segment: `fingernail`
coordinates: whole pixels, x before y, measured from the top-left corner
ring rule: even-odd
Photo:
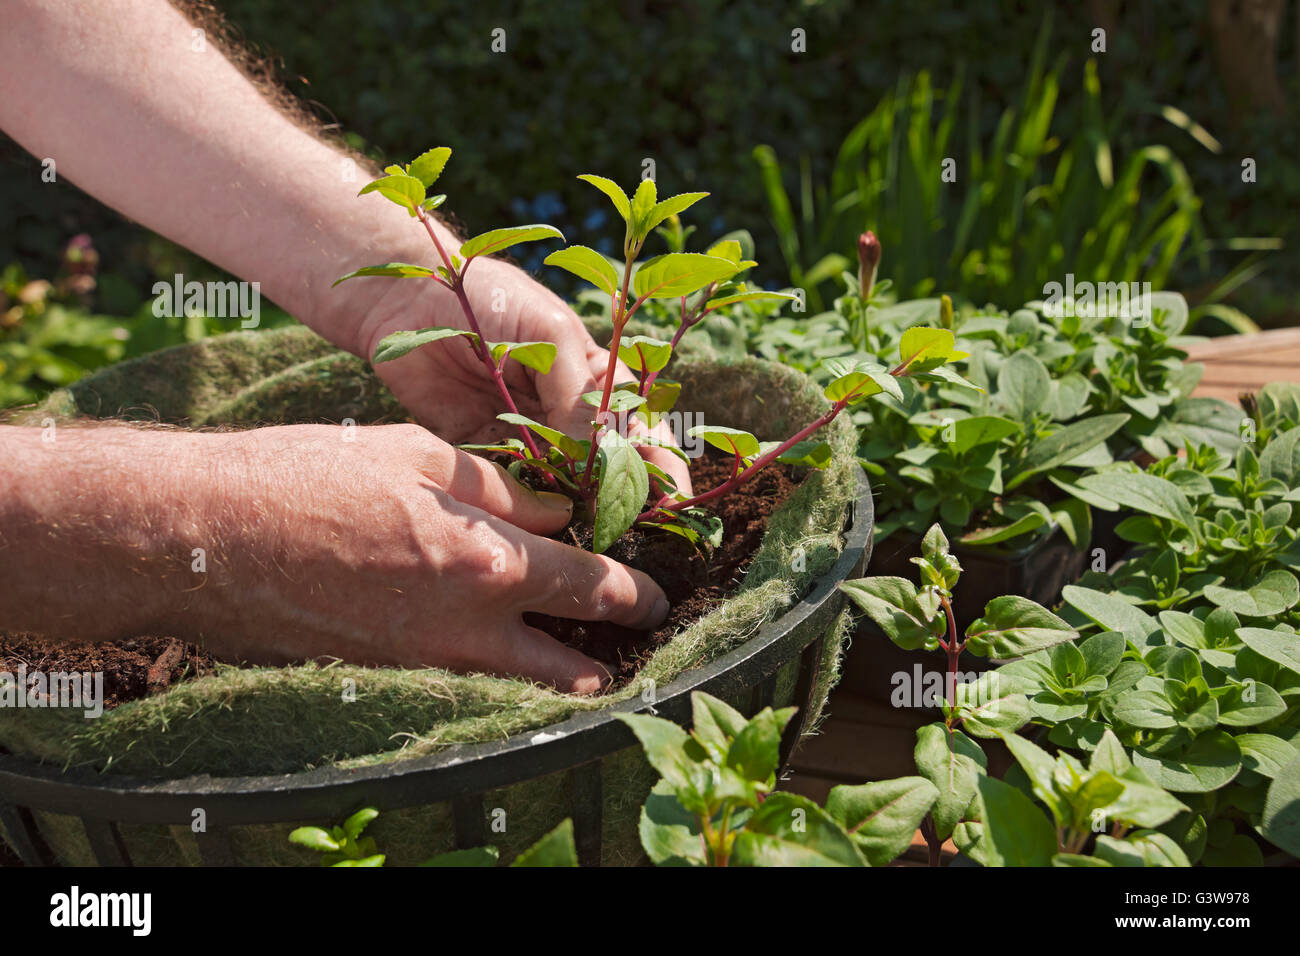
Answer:
[[[535,492],[538,499],[549,509],[571,513],[573,508],[573,500],[567,496],[558,492],[540,491]]]
[[[662,595],[657,599],[652,612],[652,619],[656,621],[656,625],[663,622],[666,618],[669,612],[670,607],[669,602],[666,596]]]

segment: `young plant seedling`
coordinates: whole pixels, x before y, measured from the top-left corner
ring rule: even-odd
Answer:
[[[343,823],[328,830],[312,826],[299,827],[290,833],[288,841],[321,853],[321,866],[340,867],[382,867],[386,856],[378,852],[373,838],[361,836],[365,829],[379,814],[374,808],[363,808],[346,819]]]
[[[672,530],[695,543],[715,537],[719,524],[700,507],[741,487],[766,466],[776,461],[821,467],[830,460],[830,446],[809,439],[846,409],[877,393],[902,398],[897,378],[962,381],[945,363],[967,356],[955,349],[951,330],[911,328],[900,338],[899,364],[892,369],[864,361],[836,367],[824,391],[831,408],[782,442],[761,442],[747,431],[704,425],[690,432],[732,456],[732,474],[719,486],[691,497],[678,492],[670,476],[641,457],[640,447],[661,444],[628,424],[639,421],[649,425],[675,405],[681,386],[659,378],[685,333],[718,308],[761,299],[790,299],[792,295],[748,288],[736,278],[757,263],[743,258],[739,241],[722,240],[703,253],[675,251],[636,262],[649,235],[669,221],[668,239],[679,250],[686,241],[678,215],[708,194],[688,193],[659,200],[654,180],[644,179],[630,197],[610,179],[589,174],[579,177],[607,195],[625,224],[622,270],[593,249],[575,244],[550,254],[545,261],[579,276],[610,297],[613,333],[602,389],[583,396],[595,410],[589,435],[571,436],[520,414],[502,374],[506,360],[514,359],[539,374],[547,374],[556,357],[556,345],[545,342],[486,342],[465,292],[465,275],[474,259],[523,242],[564,237],[552,226],[537,224],[490,231],[462,243],[458,255],[449,255],[437,236],[429,214],[446,198],[425,196],[444,168],[451,151],[442,147],[428,151],[405,167],[389,166],[386,176],[367,185],[360,193],[375,192],[403,207],[425,227],[443,264],[433,269],[401,262],[361,268],[337,281],[366,275],[429,279],[454,291],[470,330],[437,327],[394,333],[378,343],[373,362],[395,360],[428,343],[464,337],[496,384],[506,410],[497,417],[519,428],[521,438],[468,448],[511,456],[513,471],[525,466],[546,475],[548,481],[592,506],[594,552],[603,552],[635,524]],[[679,324],[670,341],[623,334],[630,320],[643,305],[660,299],[678,302]],[[619,358],[638,376],[635,382],[614,385]]]
[[[880,576],[842,582],[839,587],[902,649],[942,650],[948,659],[941,705],[944,721],[918,729],[916,760],[919,771],[940,789],[932,812],[921,828],[930,846],[931,864],[938,865],[940,847],[971,807],[978,780],[988,765],[982,749],[970,736],[989,738],[1016,731],[1031,719],[1028,699],[993,671],[969,683],[958,683],[961,653],[997,659],[1019,658],[1077,638],[1078,632],[1038,603],[1016,595],[998,597],[988,603],[981,618],[969,624],[961,638],[951,603],[962,569],[938,523],[923,536],[921,556],[910,559],[920,568],[921,588],[904,577]]]
[[[352,815],[341,825],[328,830],[312,826],[296,828],[289,836],[290,842],[320,852],[322,866],[346,866],[383,867],[387,854],[378,853],[373,837],[360,837],[365,828],[380,815],[378,810],[368,807]],[[571,819],[564,821],[523,852],[511,863],[511,867],[577,867],[578,863]],[[497,865],[501,854],[494,846],[482,846],[440,854],[420,864],[424,867],[491,867]]]
[[[724,866],[881,866],[901,854],[938,795],[934,785],[918,777],[831,789],[825,809],[803,796],[774,790],[783,730],[796,710],[765,708],[749,720],[729,705],[702,692],[692,693],[693,728],[689,733],[671,721],[642,714],[617,715],[636,734],[651,765],[662,775],[642,810],[640,831],[643,848],[656,865]]]

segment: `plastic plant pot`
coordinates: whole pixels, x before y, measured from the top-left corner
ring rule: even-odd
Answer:
[[[417,863],[447,849],[495,844],[507,860],[566,818],[571,818],[582,864],[627,864],[643,861],[637,833],[639,810],[656,778],[630,732],[613,714],[646,709],[689,726],[691,692],[702,689],[751,715],[766,706],[800,708],[781,742],[783,762],[818,716],[837,673],[842,642],[852,620],[838,582],[861,574],[870,556],[874,515],[869,485],[852,457],[854,434],[847,421],[832,446],[846,449],[836,490],[834,544],[759,624],[730,634],[725,650],[684,667],[658,686],[496,739],[449,744],[415,756],[376,754],[373,762],[318,760],[292,772],[232,773],[216,767],[180,772],[105,772],[103,761],[39,759],[10,742],[0,756],[0,836],[30,865],[200,865],[315,864],[313,855],[286,842],[296,825],[335,823],[364,805],[381,810],[370,830],[391,865]],[[365,365],[300,329],[227,335],[113,367],[54,397],[31,413],[33,419],[71,414],[145,417],[196,425],[315,420],[352,418],[360,423],[401,416],[401,410]],[[764,416],[772,434],[789,424],[780,416],[802,414],[819,393],[805,378],[779,367],[750,361],[732,367],[700,362],[680,369],[684,398],[720,386],[753,398],[751,413]],[[749,427],[743,400],[726,398],[735,425]],[[700,621],[701,628],[739,599],[741,593]],[[215,369],[229,377],[214,384]]]

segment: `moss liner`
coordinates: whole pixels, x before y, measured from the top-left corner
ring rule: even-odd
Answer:
[[[641,693],[648,680],[661,687],[686,668],[703,665],[747,640],[762,624],[780,615],[812,579],[830,567],[842,549],[840,536],[853,498],[856,433],[845,418],[823,432],[836,451],[831,467],[810,474],[772,519],[742,588],[720,608],[684,629],[658,651],[628,688],[596,700],[517,680],[428,669],[363,668],[344,664],[246,668],[223,666],[214,675],[177,685],[161,694],[120,706],[95,720],[60,710],[12,710],[0,724],[0,746],[15,754],[69,767],[88,767],[146,778],[173,778],[200,773],[218,776],[291,772],[325,766],[353,767],[427,755],[453,744],[502,740]],[[167,350],[106,369],[15,417],[21,423],[90,418],[141,420],[199,427],[353,420],[363,423],[404,420],[406,414],[364,361],[336,349],[303,327],[261,332],[238,332]],[[679,408],[704,413],[706,420],[753,431],[762,439],[783,438],[826,408],[823,396],[803,374],[752,358],[729,364],[684,357],[669,373],[684,385]],[[845,627],[837,614],[817,695],[819,705],[829,688]],[[341,706],[344,681],[355,681],[356,700]]]

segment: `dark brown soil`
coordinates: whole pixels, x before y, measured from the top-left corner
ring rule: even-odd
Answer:
[[[791,468],[773,464],[748,483],[739,493],[711,503],[711,510],[723,520],[723,539],[708,560],[681,536],[658,532],[630,531],[606,552],[610,557],[650,574],[665,590],[672,605],[668,619],[655,632],[636,631],[610,624],[570,621],[535,614],[525,615],[529,622],[608,666],[615,678],[615,687],[624,684],[655,649],[667,642],[676,631],[712,610],[738,585],[766,527],[767,518],[795,489]],[[127,640],[78,644],[57,643],[31,634],[0,634],[0,671],[17,674],[25,664],[27,672],[104,672],[104,705],[105,709],[161,691],[174,683],[210,673],[216,661],[197,646],[171,637],[144,636]],[[691,472],[695,489],[703,491],[717,486],[730,475],[730,462],[721,455],[708,454],[692,461]],[[563,539],[589,548],[590,530],[573,526],[562,534]]]
[[[29,634],[0,634],[0,671],[17,675],[23,666],[27,672],[102,672],[104,676],[104,705],[107,709],[167,688],[173,683],[209,673],[216,661],[193,644],[166,637],[140,637],[121,641],[71,644],[52,641]]]

